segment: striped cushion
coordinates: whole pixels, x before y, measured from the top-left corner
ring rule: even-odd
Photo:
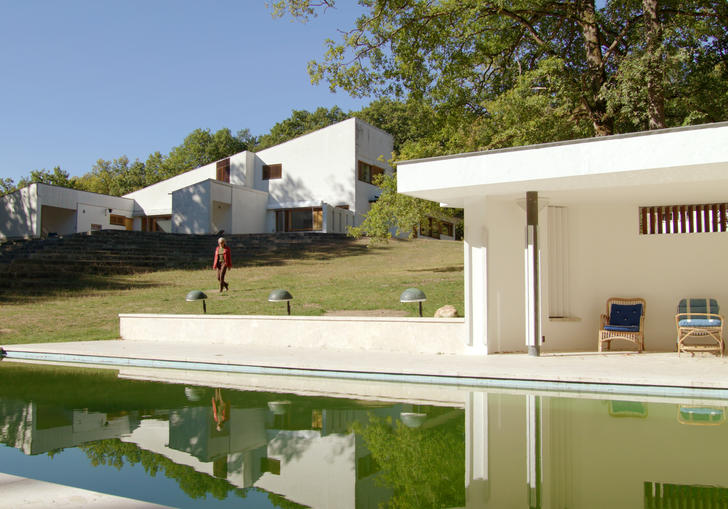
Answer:
[[[691,298],[689,299],[681,299],[678,305],[678,313],[685,313],[689,314],[696,313],[700,313],[704,314],[707,313],[718,314],[720,310],[718,303],[715,299],[701,298]]]

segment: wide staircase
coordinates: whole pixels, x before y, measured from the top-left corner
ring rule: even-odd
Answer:
[[[177,268],[196,268],[211,267],[217,240],[216,235],[192,235],[113,230],[103,230],[42,239],[9,240],[0,244],[0,288],[39,286],[61,281],[72,282],[75,277],[94,275],[127,274]],[[294,257],[339,250],[356,248],[351,239],[342,234],[300,233],[225,235],[226,240],[232,251],[234,266],[264,264],[287,257]]]

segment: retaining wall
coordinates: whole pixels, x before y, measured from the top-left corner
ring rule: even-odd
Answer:
[[[122,339],[170,342],[170,344],[187,343],[236,344],[275,348],[295,347],[361,351],[366,350],[430,354],[466,354],[464,319],[428,318],[332,317],[286,316],[196,315],[120,314],[120,334]]]

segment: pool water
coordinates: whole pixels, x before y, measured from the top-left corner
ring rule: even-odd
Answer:
[[[308,387],[306,381],[269,377],[265,383],[219,378],[211,388],[191,383],[164,383],[120,378],[115,371],[26,365],[2,361],[0,369],[0,472],[8,473],[176,507],[271,507],[374,508],[382,506],[421,508],[602,508],[728,507],[728,402],[708,399],[684,401],[669,399],[528,392],[379,384],[342,387],[342,381],[327,381],[334,397]]]

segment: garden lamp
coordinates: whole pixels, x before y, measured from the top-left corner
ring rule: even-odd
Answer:
[[[268,302],[281,302],[285,301],[287,305],[287,313],[290,317],[291,311],[290,302],[293,298],[291,294],[287,290],[283,289],[276,289],[271,292],[268,297]]]
[[[400,303],[408,303],[417,302],[419,305],[419,316],[422,317],[422,302],[426,301],[426,297],[423,291],[417,288],[408,288],[401,294],[400,299]]]
[[[187,302],[202,300],[203,308],[203,312],[206,313],[206,304],[205,299],[207,299],[207,295],[199,290],[193,290],[188,293],[186,297]]]

